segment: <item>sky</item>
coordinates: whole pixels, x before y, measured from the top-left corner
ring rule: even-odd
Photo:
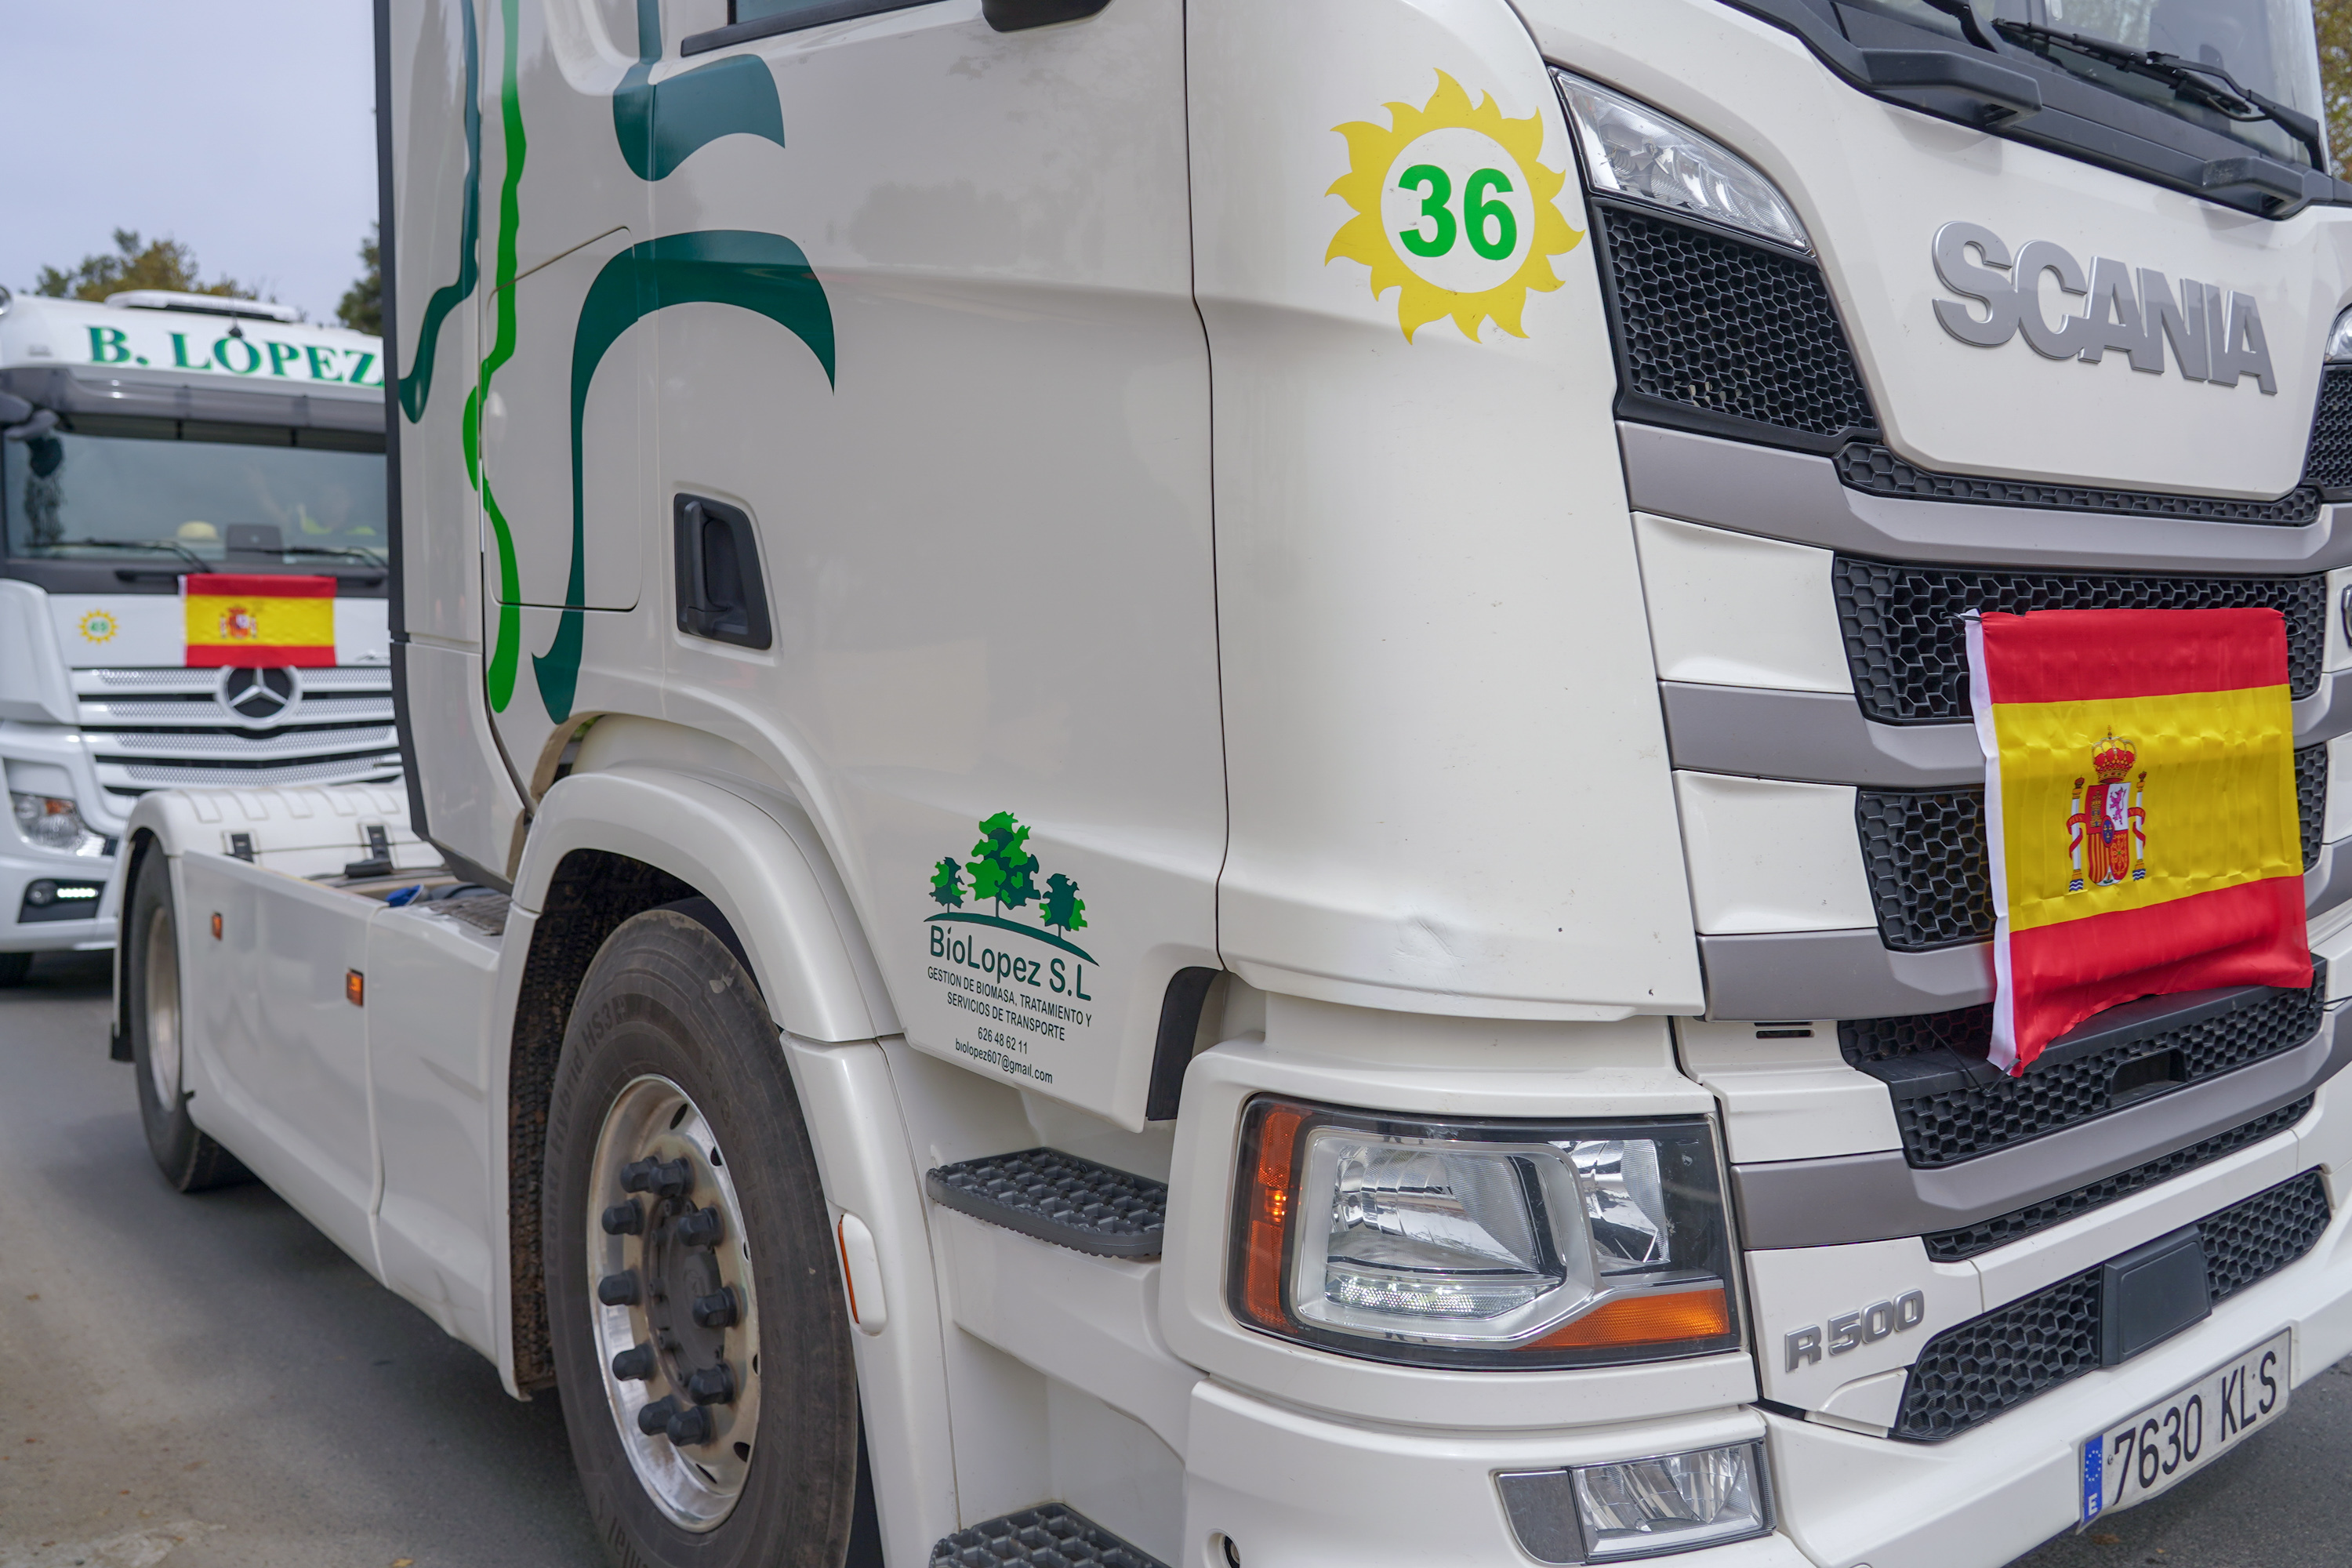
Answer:
[[[116,226],[174,237],[193,247],[205,280],[226,274],[324,322],[361,268],[357,251],[376,215],[371,5],[358,0],[0,0],[0,105],[5,105],[5,178],[0,180],[0,285],[29,292],[43,264],[69,268],[89,252],[110,251]]]

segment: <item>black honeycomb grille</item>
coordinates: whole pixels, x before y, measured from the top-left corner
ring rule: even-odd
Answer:
[[[1991,939],[1995,928],[1982,791],[1895,792],[1862,790],[1856,793],[1856,821],[1864,868],[1883,942],[1892,952],[1926,952]],[[2322,848],[2328,771],[2327,748],[2322,743],[2295,752],[2295,779],[2303,865],[2307,871],[2317,865]]]
[[[1931,1260],[1955,1263],[1990,1251],[2196,1169],[2261,1142],[2301,1121],[2315,1102],[2307,1096],[2241,1125],[2095,1183],[1977,1224],[1921,1237]]]
[[[1927,1443],[1948,1439],[2100,1364],[2101,1270],[2094,1268],[1935,1335],[1923,1348],[1906,1383],[1894,1433],[1897,1437]],[[2197,1226],[2206,1254],[2210,1291],[2216,1301],[2287,1266],[2308,1252],[2323,1234],[2330,1216],[2323,1179],[2313,1170],[2208,1217]]]
[[[2324,376],[2306,458],[2305,483],[2333,493],[2352,487],[2352,365],[2328,367]]]
[[[2117,1109],[2116,1069],[2164,1056],[2165,1083],[2191,1084],[2301,1046],[2317,1033],[2325,1008],[2326,966],[2315,959],[2313,984],[2303,991],[2249,987],[2222,1002],[2191,1005],[2192,1019],[2170,1026],[2159,1010],[2146,1026],[2077,1051],[2056,1041],[2021,1076],[2011,1077],[1987,1061],[1991,1023],[1990,1005],[1923,1016],[1842,1021],[1839,1027],[1842,1052],[1849,1064],[1887,1083],[1907,1163],[1917,1169],[1947,1166],[2097,1118]]]
[[[1969,718],[1963,614],[1969,610],[2023,612],[2049,609],[2270,607],[2285,617],[2291,691],[2298,699],[2315,691],[2325,654],[2326,594],[2324,577],[2148,576],[2088,573],[2018,572],[1883,562],[1839,555],[1832,565],[1833,592],[1856,696],[1866,718],[1887,724],[1948,722]]]
[[[1855,441],[1842,447],[1833,458],[1841,481],[1849,488],[1882,496],[2000,506],[2287,526],[2302,525],[2316,518],[2322,499],[2315,480],[2273,500],[2252,500],[2125,490],[1931,472],[1914,467],[1883,446]],[[2347,399],[2345,467],[2352,471],[2352,399]]]
[[[2204,1220],[2198,1226],[2207,1257],[2209,1283],[2213,1300],[2217,1302],[2273,1273],[2307,1253],[2325,1231],[2332,1215],[2322,1174],[2314,1170]]]
[[[1622,385],[1642,398],[1826,438],[1875,426],[1874,416],[1819,268],[1808,261],[1623,205],[1595,203],[1595,225],[1605,247],[1612,289]]]
[[[1990,939],[1994,923],[1983,791],[1888,792],[1861,790],[1856,795],[1856,818],[1864,867],[1884,944],[1895,952],[1923,952]]]

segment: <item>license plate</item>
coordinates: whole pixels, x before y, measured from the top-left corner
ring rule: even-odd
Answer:
[[[2134,1505],[2165,1491],[2278,1419],[2288,1406],[2291,1333],[2284,1331],[2082,1445],[2082,1521],[2084,1525],[2106,1511]]]

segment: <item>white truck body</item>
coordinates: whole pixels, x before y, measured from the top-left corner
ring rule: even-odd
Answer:
[[[83,831],[37,841],[15,822],[0,831],[0,964],[32,952],[110,946],[120,910],[115,851],[140,795],[176,785],[397,779],[383,567],[352,570],[349,558],[225,548],[228,525],[270,525],[306,543],[302,524],[284,509],[372,488],[384,408],[380,342],[361,332],[302,324],[285,308],[146,289],[104,304],[12,295],[0,303],[0,392],[31,405],[46,434],[10,433],[0,535],[0,762],[16,801],[66,802]],[[253,668],[194,668],[187,656],[181,577],[194,572],[324,572],[340,565],[333,667],[278,673],[256,695]],[[321,542],[366,547],[349,519],[320,518]],[[97,896],[29,900],[27,891],[41,884]],[[96,537],[131,542],[93,548]]]
[[[2266,142],[2239,161],[2088,152],[2097,89],[1973,44],[1936,7],[1706,0],[1109,0],[728,6],[719,0],[393,0],[380,6],[399,552],[392,626],[410,787],[159,793],[132,814],[130,849],[168,866],[186,1115],[526,1394],[557,1381],[539,1179],[583,971],[632,916],[697,901],[764,999],[834,1219],[882,1559],[914,1568],[964,1533],[1058,1502],[1171,1567],[1612,1561],[1690,1547],[1693,1564],[1992,1568],[2087,1518],[2084,1445],[2256,1352],[2276,1397],[2352,1352],[2338,1025],[2352,983],[2352,655],[2341,607],[2352,582],[2352,368],[2327,359],[2352,284],[2352,194]],[[1979,752],[1947,635],[1966,607],[2273,603],[2289,617],[2315,989],[2152,1000],[2095,1019],[2012,1082],[1963,1048],[1990,991]],[[1722,1167],[1725,1331],[1690,1351],[1487,1360],[1353,1330],[1303,1295],[1249,1316],[1268,1105],[1369,1128],[1701,1128]],[[945,1201],[945,1170],[1042,1148],[1168,1185],[1157,1253],[1095,1257]],[[1730,1447],[1752,1454],[1753,1529],[1599,1536],[1589,1468]],[[1758,190],[1742,227],[1621,188],[1574,96],[1598,85]],[[2200,1310],[2147,1345],[2103,1337],[2136,1259],[2197,1237]],[[367,824],[384,827],[389,875],[336,875]]]

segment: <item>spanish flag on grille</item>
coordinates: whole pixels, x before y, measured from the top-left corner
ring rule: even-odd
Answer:
[[[2142,996],[2252,984],[2303,987],[2311,984],[2284,622],[2276,609],[2046,611],[1969,617],[1968,647],[1976,729],[1987,763],[1987,826],[1996,921],[1993,1061],[2021,1073],[2050,1041],[2095,1013]]]
[[[182,577],[185,626],[185,667],[332,667],[336,662],[334,615],[336,579],[326,575],[192,574]]]

